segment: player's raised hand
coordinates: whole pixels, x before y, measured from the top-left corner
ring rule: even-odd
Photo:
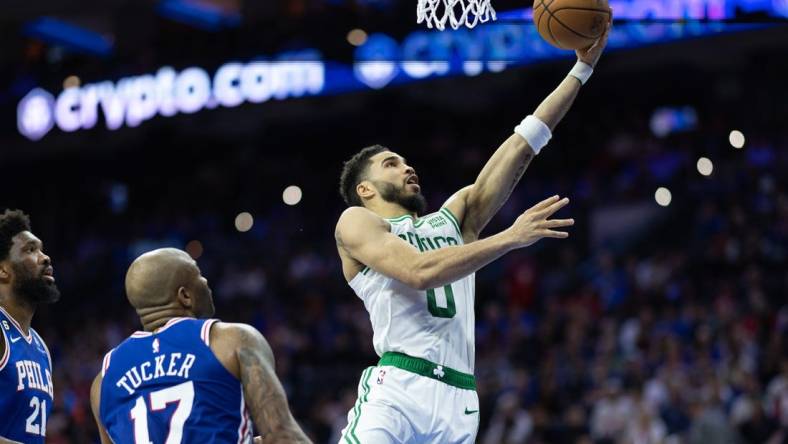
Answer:
[[[519,216],[512,226],[507,230],[513,238],[513,241],[518,248],[529,246],[541,239],[546,237],[557,238],[567,238],[569,233],[562,231],[556,231],[553,229],[571,226],[575,223],[573,219],[549,219],[554,213],[565,206],[569,203],[569,199],[565,198],[561,199],[556,195],[542,201],[532,207]]]
[[[603,52],[607,44],[608,38],[612,28],[612,21],[613,19],[612,8],[605,31],[593,45],[586,49],[576,50],[577,59],[593,67],[595,67]]]

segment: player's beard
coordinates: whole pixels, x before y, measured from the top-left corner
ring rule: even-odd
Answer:
[[[214,316],[215,312],[215,308],[212,297],[212,292],[209,287],[206,286],[198,291],[202,292],[201,293],[194,308],[195,316],[199,319],[206,319]]]
[[[60,298],[60,292],[56,284],[45,279],[43,273],[36,275],[28,270],[22,265],[13,264],[14,272],[16,276],[14,287],[14,293],[22,297],[26,301],[34,305],[57,302]]]
[[[426,211],[427,205],[426,199],[420,192],[418,193],[408,195],[406,192],[405,186],[398,188],[391,183],[379,181],[374,181],[373,183],[378,190],[382,199],[388,202],[398,204],[410,212],[418,214],[422,214]]]

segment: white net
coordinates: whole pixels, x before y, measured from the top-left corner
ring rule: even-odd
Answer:
[[[418,23],[426,22],[429,28],[436,28],[441,31],[445,29],[447,23],[454,29],[464,26],[471,28],[475,27],[478,23],[484,23],[490,20],[496,20],[496,14],[493,8],[490,0],[418,0],[417,19]]]

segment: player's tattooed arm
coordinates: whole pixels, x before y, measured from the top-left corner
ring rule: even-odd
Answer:
[[[445,206],[456,215],[461,223],[464,238],[467,243],[478,238],[479,234],[506,201],[535,156],[534,152],[523,137],[514,133],[498,148],[485,165],[473,185],[463,188],[448,201]],[[568,75],[538,106],[533,115],[543,122],[553,131],[572,106],[582,85],[577,78]],[[608,30],[592,48],[584,52],[578,52],[579,59],[595,65],[606,45]]]
[[[92,411],[98,428],[100,439],[102,444],[112,444],[112,441],[109,436],[100,420],[100,398],[102,378],[101,374],[98,374],[91,385],[90,398]]]
[[[445,205],[460,221],[464,241],[468,243],[478,239],[480,233],[507,200],[535,156],[533,152],[521,136],[515,134],[510,137],[498,148],[485,165],[473,185],[464,188],[454,195]]]
[[[291,414],[285,392],[274,370],[275,364],[274,357],[269,345],[263,336],[255,329],[249,326],[241,324],[234,324],[237,330],[236,335],[237,340],[236,355],[239,368],[239,374],[243,387],[245,400],[257,429],[262,434],[262,443],[311,443]]]

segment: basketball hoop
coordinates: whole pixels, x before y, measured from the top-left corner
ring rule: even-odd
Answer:
[[[421,23],[426,22],[429,28],[436,28],[441,31],[445,29],[447,22],[455,30],[464,25],[469,28],[475,27],[478,23],[484,23],[490,20],[496,20],[496,14],[493,8],[490,0],[418,0],[417,19],[417,23]]]

